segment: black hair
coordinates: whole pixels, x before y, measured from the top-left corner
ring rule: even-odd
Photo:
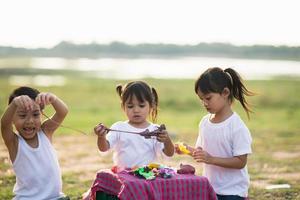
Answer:
[[[245,96],[252,96],[255,94],[254,93],[248,90],[243,83],[243,81],[239,74],[234,70],[232,68],[228,68],[224,70],[220,69],[222,68],[215,67],[214,68],[210,68],[200,75],[200,77],[196,80],[195,85],[195,93],[197,94],[199,90],[204,94],[213,93],[217,93],[221,94],[225,88],[228,88],[230,92],[229,97],[229,99],[232,103],[234,99],[236,99],[240,102],[247,114],[247,115],[249,119],[249,112],[252,112],[249,104],[246,100]]]
[[[156,90],[143,81],[132,81],[123,86],[121,85],[117,85],[116,90],[118,94],[120,97],[122,105],[123,107],[128,99],[131,100],[133,96],[137,96],[136,97],[139,102],[143,102],[147,101],[149,104],[151,108],[151,119],[154,123],[156,120],[157,115],[158,111],[158,96]]]
[[[36,89],[29,87],[25,86],[21,86],[21,87],[15,89],[10,95],[8,100],[8,104],[10,104],[13,100],[15,98],[22,95],[26,95],[30,97],[31,99],[35,101],[36,98],[40,92]]]

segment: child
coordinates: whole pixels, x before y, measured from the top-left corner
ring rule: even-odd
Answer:
[[[234,70],[230,68],[223,70],[219,68],[210,68],[201,75],[195,83],[195,91],[205,108],[210,113],[203,117],[199,125],[199,135],[197,140],[195,150],[188,146],[188,149],[192,149],[192,157],[198,162],[204,163],[203,175],[207,177],[212,185],[217,194],[219,200],[227,200],[244,199],[248,196],[249,181],[249,177],[246,166],[248,154],[252,153],[251,146],[252,141],[250,133],[248,129],[237,113],[232,110],[231,106],[235,98],[241,103],[249,118],[250,109],[245,97],[253,95],[253,93],[246,89],[238,73]],[[176,146],[176,152],[180,152]]]
[[[43,199],[52,200],[63,199],[61,175],[58,161],[55,150],[52,145],[52,136],[67,114],[68,110],[63,101],[53,94],[49,93],[41,93],[37,90],[29,87],[19,87],[13,91],[9,98],[8,106],[1,119],[1,131],[3,139],[7,147],[16,177],[16,183],[13,190],[15,195],[14,199],[19,200],[39,200]],[[56,112],[50,119],[42,122],[42,110],[48,103],[52,105]]]
[[[94,132],[98,135],[98,147],[100,151],[104,152],[112,148],[115,150],[113,157],[114,165],[120,168],[127,168],[138,167],[149,164],[157,158],[157,154],[162,151],[165,155],[171,157],[174,153],[174,146],[166,130],[159,132],[157,137],[146,138],[140,135],[114,131],[109,131],[104,125],[100,124],[94,128]],[[113,124],[111,129],[116,130],[134,132],[141,132],[146,130],[153,131],[157,129],[158,125],[151,123],[147,119],[150,114],[153,122],[156,120],[158,104],[158,96],[155,89],[150,87],[148,84],[142,81],[134,81],[127,84],[123,87],[120,85],[116,87],[116,90],[121,99],[121,105],[128,119],[127,121],[120,121]]]

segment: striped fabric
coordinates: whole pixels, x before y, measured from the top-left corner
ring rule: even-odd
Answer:
[[[164,179],[159,177],[153,180],[147,180],[136,177],[132,175],[125,171],[115,174],[109,170],[102,170],[97,173],[97,176],[91,188],[89,198],[91,200],[96,200],[96,191],[101,191],[118,196],[122,200],[191,200],[217,200],[216,195],[212,187],[208,181],[206,177],[200,176],[191,175],[177,174],[173,177],[168,179]]]

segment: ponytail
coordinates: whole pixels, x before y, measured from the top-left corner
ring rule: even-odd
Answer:
[[[157,117],[158,109],[158,95],[155,89],[155,88],[152,87],[151,89],[153,98],[152,106],[152,110],[151,115],[153,121],[155,122]]]
[[[230,80],[232,85],[231,92],[231,100],[233,100],[233,98],[237,99],[241,104],[246,112],[249,119],[249,113],[253,111],[250,109],[250,105],[247,101],[245,97],[246,96],[253,96],[254,94],[254,93],[248,90],[243,83],[243,81],[239,74],[234,70],[230,68],[228,68],[223,71],[226,73]]]
[[[116,91],[120,98],[121,98],[122,94],[122,85],[117,85],[116,87]]]
[[[194,90],[197,95],[199,89],[202,93],[206,94],[211,92],[213,93],[217,93],[221,94],[224,90],[227,87],[230,91],[229,99],[232,103],[234,99],[236,99],[240,102],[247,114],[247,115],[249,119],[249,113],[252,112],[249,104],[246,100],[245,96],[252,96],[255,94],[254,93],[248,90],[243,83],[243,81],[239,74],[234,70],[232,68],[228,68],[224,70],[220,68],[216,67],[207,69],[196,81]]]

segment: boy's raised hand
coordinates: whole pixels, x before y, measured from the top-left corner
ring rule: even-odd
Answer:
[[[38,95],[35,100],[37,104],[39,104],[41,107],[42,108],[47,105],[51,104],[55,102],[57,98],[56,95],[55,95],[51,93],[44,93],[45,92],[38,94]]]
[[[25,95],[20,95],[22,96],[19,96],[13,99],[13,102],[16,107],[19,107],[24,109],[28,111],[28,110],[32,110],[33,108],[34,102],[29,96]]]

